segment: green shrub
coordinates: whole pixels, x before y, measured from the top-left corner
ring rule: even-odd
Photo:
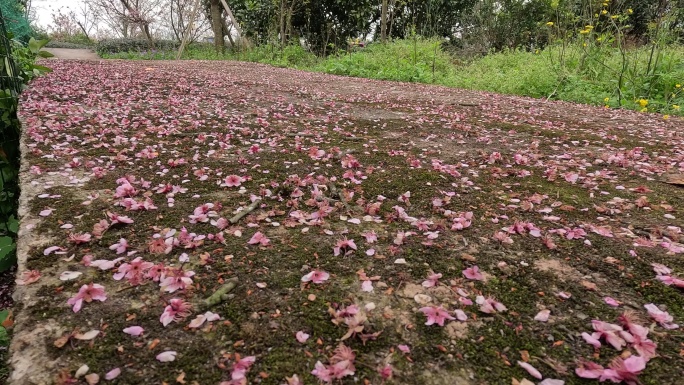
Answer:
[[[290,45],[283,47],[272,45],[264,45],[245,50],[233,50],[229,49],[223,54],[216,52],[212,43],[197,43],[189,44],[182,54],[182,59],[199,60],[233,60],[262,63],[282,67],[288,67],[304,69],[310,69],[320,61],[316,56],[299,45]],[[116,51],[116,49],[100,50],[98,45],[98,53],[101,57],[111,59],[146,60],[172,60],[176,58],[178,46],[165,46],[167,47],[158,46],[157,49],[127,50]]]
[[[181,45],[177,41],[165,40],[155,40],[153,48],[146,39],[105,39],[98,42],[96,46],[96,50],[99,55],[104,56],[102,55],[133,52],[146,52],[171,51],[177,49]]]
[[[51,41],[45,46],[48,48],[56,48],[77,49],[89,49],[92,47],[91,46],[83,44],[74,43],[58,41]]]
[[[38,57],[49,57],[53,55],[41,50],[48,40],[39,41],[31,38],[26,46],[15,40],[8,51],[7,45],[0,44],[0,170],[0,234],[0,271],[6,270],[16,263],[16,237],[18,233],[19,225],[17,218],[17,213],[19,193],[19,180],[20,152],[19,145],[21,133],[17,112],[19,95],[28,82],[37,76],[50,70],[34,63]]]

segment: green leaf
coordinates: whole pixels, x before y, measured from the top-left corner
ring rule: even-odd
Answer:
[[[51,68],[39,65],[33,65],[33,69],[36,70],[40,71],[42,73],[52,72],[52,70]]]
[[[0,326],[0,346],[8,346],[9,344],[9,335],[7,331],[4,327]]]
[[[8,220],[7,223],[7,229],[11,232],[15,234],[17,234],[19,229],[19,222],[15,216],[11,215]]]
[[[36,40],[36,39],[32,37],[28,43],[28,47],[32,53],[37,54],[49,41],[48,39],[40,40]]]
[[[49,58],[54,57],[54,54],[51,53],[47,51],[42,50],[38,52],[37,55],[44,58]]]
[[[0,239],[0,272],[4,271],[8,269],[13,266],[16,262],[16,252],[15,254],[16,247],[13,237],[3,236]]]
[[[2,324],[9,315],[9,309],[5,309],[1,311],[0,312],[0,324]]]
[[[5,57],[4,63],[4,67],[6,71],[8,76],[13,77],[16,75],[12,72],[12,68],[9,62],[10,58],[9,57]]]

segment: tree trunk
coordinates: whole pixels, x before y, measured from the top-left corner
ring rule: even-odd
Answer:
[[[295,6],[296,4],[296,0],[290,0],[290,6],[286,16],[286,36],[288,36],[288,40],[292,40],[293,36],[292,23],[292,18],[294,11]],[[295,36],[295,40],[299,45],[299,40]]]
[[[154,48],[154,43],[150,32],[149,25],[149,21],[143,21],[140,17],[137,10],[131,6],[127,0],[120,0],[121,3],[129,13],[131,16],[135,16],[136,19],[138,19],[137,22],[148,41],[150,48]],[[135,22],[136,20],[132,20]]]
[[[387,39],[387,22],[388,4],[388,0],[383,0],[382,2],[381,17],[381,42],[385,43]]]
[[[392,36],[392,31],[393,23],[395,15],[395,8],[396,0],[392,0],[391,4],[391,8],[389,20],[389,36]]]
[[[77,21],[77,23],[79,27],[85,36],[88,40],[89,41],[91,41],[91,39],[83,24],[79,21]]]
[[[227,36],[229,40],[231,45],[231,49],[235,49],[235,41],[233,40],[231,28],[229,28],[229,27],[225,19],[225,18],[222,17],[222,25],[225,36]]]
[[[240,38],[244,37],[243,36],[243,32],[239,24],[233,14],[230,8],[226,2],[225,0],[220,0],[223,5],[232,24],[235,28]]]
[[[149,24],[143,24],[142,27],[142,29],[149,43],[151,48],[154,48],[154,42],[151,36],[151,33],[149,28]]]
[[[211,0],[210,4],[210,8],[212,23],[212,30],[214,34],[214,43],[215,49],[217,53],[224,53],[225,48],[223,34],[223,28],[222,24],[220,3],[219,0]]]
[[[280,40],[282,47],[286,44],[285,23],[285,15],[286,11],[285,4],[285,0],[280,0],[280,19],[279,23],[280,31]]]

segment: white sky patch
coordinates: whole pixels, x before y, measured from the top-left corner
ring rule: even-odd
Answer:
[[[77,12],[78,7],[80,6],[81,0],[32,0],[32,7],[36,10],[37,25],[45,29],[51,24],[52,20],[51,14],[61,8],[63,8],[65,12],[67,7]]]

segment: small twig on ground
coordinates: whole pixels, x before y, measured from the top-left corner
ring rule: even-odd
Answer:
[[[146,286],[149,284],[145,283],[147,284],[135,285],[131,285],[123,288],[116,291],[118,293],[131,289],[144,286]]]
[[[248,214],[256,209],[262,201],[261,198],[257,198],[254,202],[251,203],[248,207],[241,211],[231,218],[230,217],[229,221],[231,224],[235,224],[241,219]]]
[[[239,279],[236,277],[232,277],[221,286],[211,295],[205,299],[202,303],[203,307],[210,308],[219,304],[229,299],[228,293],[234,289],[237,285],[239,283]]]

